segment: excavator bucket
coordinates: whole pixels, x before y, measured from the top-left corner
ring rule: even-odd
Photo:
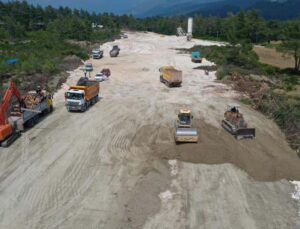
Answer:
[[[197,129],[193,128],[176,128],[176,130],[175,139],[176,143],[185,142],[192,142],[197,143],[198,141],[198,133]]]

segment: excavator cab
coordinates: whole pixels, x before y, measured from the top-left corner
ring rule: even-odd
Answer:
[[[175,125],[176,126],[175,141],[176,143],[185,142],[193,142],[197,143],[198,141],[198,133],[197,129],[193,128],[192,127],[192,122],[193,116],[191,115],[191,111],[188,109],[181,109],[178,115],[178,118]]]

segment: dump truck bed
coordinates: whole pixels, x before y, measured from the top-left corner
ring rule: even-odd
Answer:
[[[98,81],[94,80],[86,80],[84,81],[78,82],[79,85],[73,86],[70,87],[69,90],[72,89],[77,90],[81,90],[85,91],[85,99],[88,100],[92,99],[94,97],[99,94],[100,89],[100,85]]]
[[[180,86],[182,82],[182,71],[176,69],[172,67],[164,67],[160,69],[161,73],[161,81],[165,83],[169,86],[171,87],[176,86]]]

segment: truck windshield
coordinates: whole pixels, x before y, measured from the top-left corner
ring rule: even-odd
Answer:
[[[72,93],[68,92],[66,94],[67,99],[79,100],[83,99],[83,94],[76,93]]]

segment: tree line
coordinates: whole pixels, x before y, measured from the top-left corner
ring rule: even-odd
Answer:
[[[48,36],[54,37],[60,40],[66,39],[85,40],[105,40],[119,34],[121,29],[125,29],[141,31],[151,31],[163,34],[170,35],[175,34],[177,27],[187,28],[187,16],[153,17],[142,19],[135,18],[131,15],[117,15],[106,13],[91,13],[84,10],[72,9],[68,7],[64,7],[54,8],[51,6],[44,7],[31,5],[24,1],[14,1],[6,3],[0,2],[0,40],[12,40],[25,39],[28,32],[40,31],[44,31],[48,32]],[[236,14],[230,13],[225,18],[215,17],[203,17],[199,15],[194,16],[194,27],[193,36],[199,38],[203,38],[226,41],[233,44],[242,43],[267,43],[271,41],[284,41],[278,48],[283,51],[293,55],[295,59],[295,70],[300,70],[300,19],[284,21],[276,20],[265,20],[258,11],[252,10],[247,12],[242,11]],[[92,23],[103,25],[103,29],[92,28]]]

